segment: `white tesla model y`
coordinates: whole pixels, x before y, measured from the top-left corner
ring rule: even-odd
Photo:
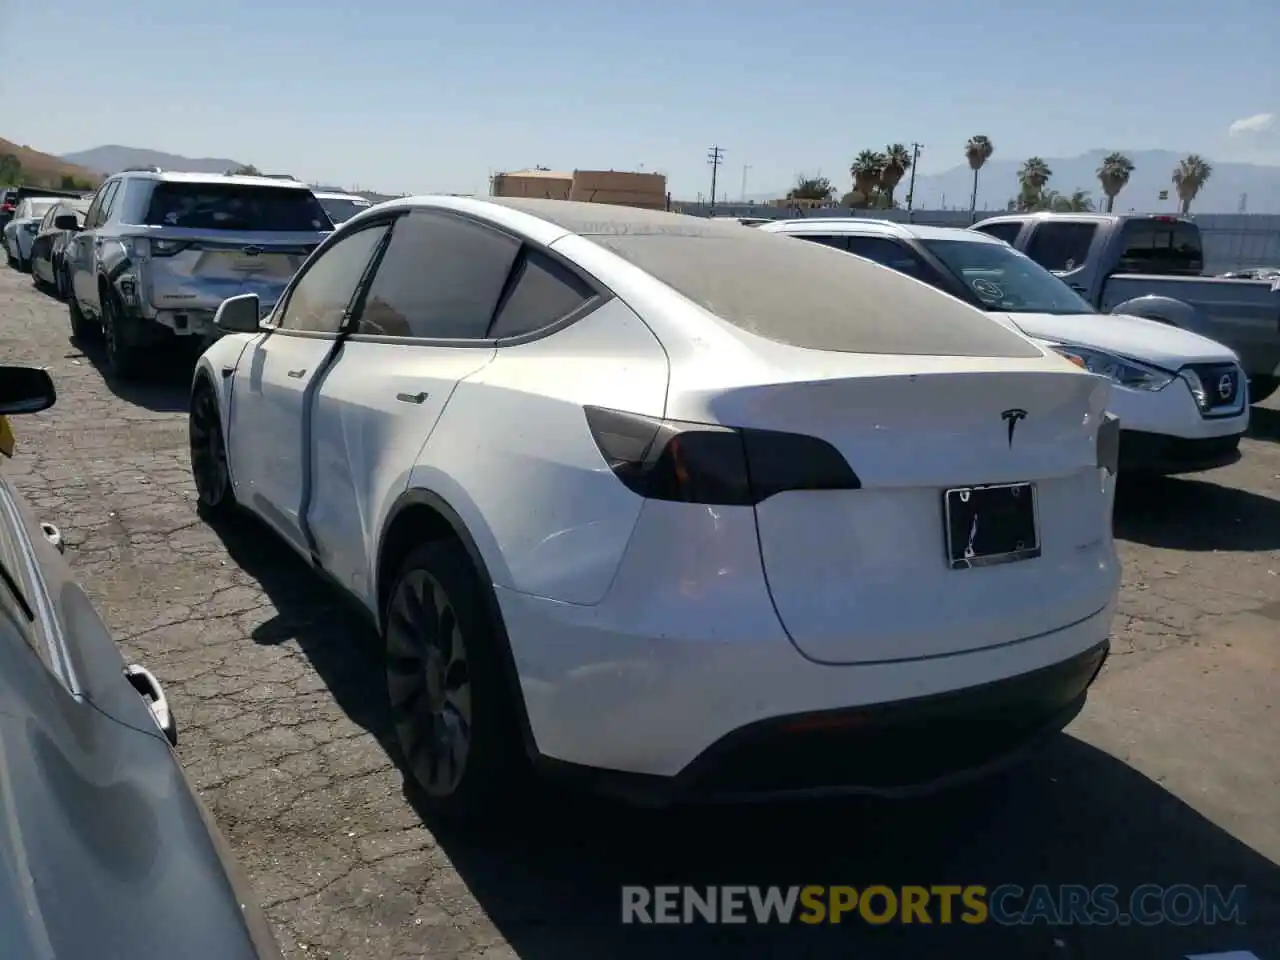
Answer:
[[[239,505],[254,513],[367,609],[386,642],[386,683],[406,764],[441,814],[478,814],[505,800],[510,778],[531,767],[591,775],[600,787],[651,801],[838,791],[902,792],[932,788],[988,769],[1062,726],[1078,711],[1105,656],[1119,574],[1111,527],[1118,425],[1106,412],[1109,385],[948,295],[855,258],[731,224],[620,207],[552,201],[427,197],[388,202],[349,219],[312,255],[268,317],[251,294],[225,301],[218,315],[223,337],[202,356],[194,376],[190,424],[193,473],[206,514]]]

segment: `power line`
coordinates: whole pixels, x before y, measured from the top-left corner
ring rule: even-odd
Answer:
[[[719,147],[714,145],[709,149],[708,156],[708,162],[712,168],[709,215],[714,216],[715,210],[717,176],[719,167],[723,161],[724,157],[724,151]]]

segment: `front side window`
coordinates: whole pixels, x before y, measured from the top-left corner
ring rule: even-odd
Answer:
[[[1064,282],[1026,256],[1005,245],[988,242],[926,239],[920,243],[934,255],[968,288],[985,310],[1018,313],[1076,314],[1095,313],[1094,309]]]
[[[320,203],[309,190],[281,186],[162,181],[155,184],[143,218],[146,225],[205,230],[299,232],[332,231],[332,224]]]
[[[385,236],[387,225],[381,224],[358,231],[335,242],[307,265],[289,294],[278,321],[280,329],[336,334],[340,329],[356,290],[381,239]]]
[[[512,237],[463,218],[446,214],[411,213],[398,221],[367,291],[355,333],[360,334],[420,338],[485,339],[503,290],[521,245]]]
[[[1037,224],[1027,247],[1027,254],[1037,263],[1050,271],[1069,271],[1084,265],[1098,224],[1085,222],[1061,222],[1045,221]]]

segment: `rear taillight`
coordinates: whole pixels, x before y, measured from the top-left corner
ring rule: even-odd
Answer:
[[[586,419],[594,440],[612,471],[630,490],[647,499],[706,504],[752,506],[782,491],[860,489],[861,481],[837,449],[825,440],[800,434],[667,420],[595,407],[585,407]]]
[[[1107,412],[1104,416],[1097,435],[1097,465],[1113,476],[1117,473],[1119,460],[1121,431],[1119,418]]]

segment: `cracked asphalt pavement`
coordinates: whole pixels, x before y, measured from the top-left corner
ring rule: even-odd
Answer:
[[[1280,534],[1280,400],[1257,409],[1241,463],[1194,478],[1124,485],[1115,521],[1126,571],[1110,661],[1081,717],[1042,754],[995,780],[942,797],[893,804],[855,801],[647,813],[551,789],[513,797],[507,821],[481,834],[432,833],[416,810],[389,748],[375,636],[302,562],[249,520],[216,531],[197,517],[186,444],[187,361],[158,356],[156,375],[142,385],[111,385],[100,373],[98,348],[70,341],[66,307],[32,287],[29,276],[0,268],[0,357],[48,367],[60,392],[56,408],[17,420],[18,455],[3,466],[39,515],[62,528],[70,562],[130,659],[146,664],[164,683],[178,720],[182,763],[239,856],[289,958],[551,958],[832,956],[1182,957],[1189,953],[1248,948],[1264,960],[1280,958]],[[1245,925],[996,927],[843,924],[837,927],[637,927],[620,925],[620,884],[1037,884],[1245,884],[1250,892]]]

